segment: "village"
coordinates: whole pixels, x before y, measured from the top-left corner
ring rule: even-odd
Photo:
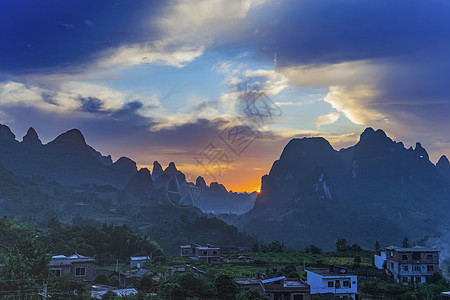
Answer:
[[[365,251],[354,245],[333,253],[322,253],[319,248],[312,245],[302,253],[290,253],[279,249],[274,252],[260,253],[248,247],[217,247],[209,244],[205,245],[192,243],[185,245],[180,245],[180,257],[154,258],[150,255],[130,257],[126,264],[117,263],[114,269],[100,268],[95,259],[76,253],[70,256],[58,255],[52,257],[49,267],[55,277],[68,276],[91,285],[91,298],[104,299],[115,299],[110,297],[126,298],[142,296],[138,299],[161,299],[161,285],[169,278],[188,276],[202,280],[213,280],[211,274],[215,274],[217,284],[217,274],[232,281],[223,283],[222,295],[218,286],[218,299],[237,299],[254,299],[289,300],[333,299],[398,299],[391,295],[378,292],[370,287],[378,285],[381,281],[389,284],[400,292],[403,287],[410,290],[425,289],[440,280],[446,282],[447,275],[439,269],[439,249],[420,246],[406,247],[390,246],[378,251]],[[208,299],[203,296],[194,294],[178,286],[182,291],[178,294],[173,292],[162,299],[180,299],[180,294],[185,294],[196,299]],[[440,299],[450,299],[450,290],[439,292]],[[45,298],[52,295],[42,294]],[[280,244],[274,241],[273,246]],[[409,298],[400,299],[419,299],[413,297]]]

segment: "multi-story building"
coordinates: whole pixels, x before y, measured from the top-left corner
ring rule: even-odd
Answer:
[[[313,295],[318,293],[324,296],[328,295],[338,299],[355,299],[357,292],[357,276],[355,275],[348,274],[345,268],[333,265],[332,265],[327,269],[323,269],[305,270],[307,274],[307,282],[311,288],[311,294]]]
[[[392,275],[396,283],[397,282],[407,283],[411,282],[416,283],[423,283],[427,282],[428,278],[436,272],[439,272],[439,253],[440,251],[435,248],[429,248],[418,246],[410,248],[406,248],[391,246],[386,248],[385,252],[386,254],[386,268]]]
[[[50,269],[56,277],[60,277],[61,275],[68,274],[78,279],[85,281],[93,281],[93,263],[96,261],[92,258],[83,256],[78,254],[73,255],[68,257],[61,255],[53,256],[51,260],[49,265]]]
[[[208,263],[214,263],[220,261],[220,248],[208,244],[207,246],[201,246],[192,242],[190,245],[186,245],[180,246],[180,255],[183,257],[188,257],[192,259],[199,260]]]

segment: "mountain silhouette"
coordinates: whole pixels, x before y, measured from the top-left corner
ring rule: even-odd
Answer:
[[[331,250],[336,240],[342,237],[360,244],[365,247],[372,247],[376,240],[386,244],[394,244],[406,236],[412,239],[419,239],[428,234],[435,232],[447,224],[450,209],[450,165],[446,157],[441,158],[436,167],[431,161],[425,149],[418,143],[412,148],[406,149],[402,143],[396,142],[389,138],[384,131],[367,128],[361,135],[358,143],[351,147],[337,151],[323,138],[313,138],[293,139],[285,147],[279,159],[274,162],[269,174],[262,176],[261,192],[257,198],[254,208],[234,222],[242,229],[254,234],[267,241],[279,240],[295,248],[305,247],[312,243]]]

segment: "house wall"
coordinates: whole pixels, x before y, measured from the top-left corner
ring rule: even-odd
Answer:
[[[88,281],[92,281],[94,279],[93,276],[93,267],[92,263],[74,262],[73,261],[71,269],[71,273],[73,277]],[[76,269],[79,268],[85,268],[86,272],[86,273],[84,276],[76,275]]]
[[[308,270],[306,270],[307,276],[307,282],[311,287],[311,295],[318,294],[316,293],[323,294],[330,293],[341,296],[345,295],[349,296],[354,299],[357,292],[357,276],[353,275],[347,275],[325,276],[321,275]],[[349,281],[351,287],[344,287],[344,281]],[[333,282],[333,287],[329,287],[327,283],[331,281]],[[339,282],[339,286],[340,287],[336,288],[336,282]]]
[[[130,263],[130,267],[133,268],[142,268],[142,266],[148,261],[146,260],[131,260]]]
[[[395,282],[408,282],[423,283],[427,281],[427,277],[439,271],[439,251],[431,252],[427,251],[421,252],[416,252],[418,256],[413,260],[413,252],[407,251],[386,250],[386,267],[393,275]]]
[[[383,265],[386,260],[386,252],[381,252],[381,254],[379,255],[374,255],[374,259],[375,265],[378,269],[384,269],[383,266]]]

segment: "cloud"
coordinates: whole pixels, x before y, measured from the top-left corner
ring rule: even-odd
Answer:
[[[315,123],[317,127],[321,127],[323,125],[329,125],[335,123],[340,118],[340,114],[335,112],[332,112],[332,113],[321,115],[315,120]]]
[[[95,28],[94,22],[90,20],[83,20],[83,22],[85,25],[87,27],[92,29]]]

